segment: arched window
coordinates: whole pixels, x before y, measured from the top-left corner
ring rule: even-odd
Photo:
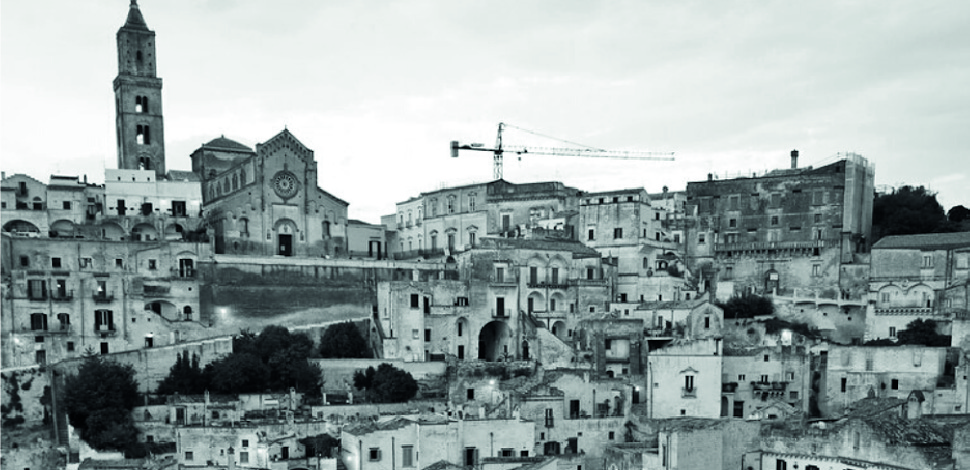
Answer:
[[[143,59],[143,55],[142,51],[138,50],[140,51],[136,51],[136,62],[138,66],[142,65]]]
[[[185,306],[183,309],[183,317],[184,321],[191,321],[192,319],[192,310],[191,306]]]
[[[148,125],[136,125],[136,143],[146,145],[150,145],[150,130]]]

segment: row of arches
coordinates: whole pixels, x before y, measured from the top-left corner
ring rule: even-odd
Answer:
[[[176,239],[181,237],[185,227],[178,223],[171,223],[166,225],[161,233],[155,225],[147,223],[139,223],[134,225],[129,232],[120,223],[109,221],[99,225],[100,233],[96,231],[92,233],[99,235],[102,239],[115,240],[153,241],[163,238],[168,239]],[[74,222],[62,219],[51,224],[47,235],[51,237],[62,237],[73,238],[93,234],[87,230],[81,231]],[[3,224],[3,232],[39,237],[43,235],[37,225],[28,221],[20,220],[13,220]]]

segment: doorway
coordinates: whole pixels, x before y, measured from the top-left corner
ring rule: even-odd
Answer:
[[[293,256],[292,243],[292,234],[278,234],[278,254],[282,256]]]

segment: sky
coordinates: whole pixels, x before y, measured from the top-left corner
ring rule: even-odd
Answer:
[[[859,153],[875,166],[876,185],[924,185],[936,192],[945,211],[970,199],[970,1],[688,1],[497,0],[485,1],[139,0],[148,27],[156,32],[157,73],[162,79],[167,169],[190,170],[190,152],[221,134],[252,147],[286,128],[315,153],[321,188],[349,202],[349,217],[375,223],[398,202],[439,187],[492,180],[492,154],[468,151],[450,159],[449,142],[494,144],[499,121],[515,125],[503,135],[506,145],[571,146],[520,129],[603,149],[674,152],[675,161],[638,161],[538,155],[505,158],[504,179],[518,183],[555,180],[588,192],[643,187],[649,192],[678,191],[712,173],[721,179],[790,166],[790,150],[799,149],[801,166],[830,164],[847,152]],[[25,173],[46,182],[50,174],[88,175],[89,181],[103,182],[104,169],[116,168],[112,79],[118,74],[115,35],[127,18],[127,0],[2,0],[0,7],[0,167],[6,174]]]

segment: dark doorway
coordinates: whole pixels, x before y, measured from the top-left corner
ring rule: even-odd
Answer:
[[[481,330],[479,336],[479,358],[488,361],[493,362],[499,360],[508,349],[508,341],[511,335],[508,325],[501,321],[492,321],[485,325]]]
[[[580,413],[580,404],[579,400],[570,400],[570,419],[579,419]]]
[[[465,348],[463,345],[459,345],[458,348],[458,359],[464,359],[465,352]]]
[[[282,256],[293,256],[292,243],[292,234],[278,234],[278,254]]]

